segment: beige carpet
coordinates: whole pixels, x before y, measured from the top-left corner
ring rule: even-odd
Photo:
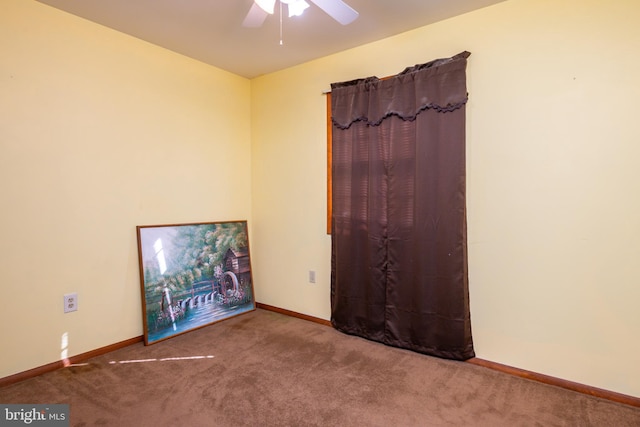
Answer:
[[[140,343],[90,360],[87,365],[66,368],[0,389],[0,403],[69,403],[72,426],[394,426],[640,426],[640,409],[511,376],[467,363],[442,360],[345,335],[326,326],[263,310],[258,310],[146,347]]]

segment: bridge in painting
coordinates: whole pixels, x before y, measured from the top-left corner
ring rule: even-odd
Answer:
[[[184,311],[206,304],[214,303],[222,303],[226,302],[228,298],[239,297],[241,293],[240,286],[237,276],[232,272],[229,271],[224,273],[221,282],[217,284],[208,280],[206,285],[198,284],[189,292],[189,291],[171,296],[169,290],[165,288],[162,299],[163,305],[166,300],[170,304],[167,305],[178,306]]]

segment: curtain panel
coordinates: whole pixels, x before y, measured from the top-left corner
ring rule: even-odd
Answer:
[[[332,232],[331,323],[338,330],[390,345],[444,358],[464,360],[474,356],[471,332],[468,287],[466,229],[465,119],[467,51],[450,58],[440,59],[405,69],[402,73],[387,79],[373,77],[332,84]]]

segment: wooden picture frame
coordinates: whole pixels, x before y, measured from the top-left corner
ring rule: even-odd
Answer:
[[[137,226],[137,233],[145,346],[149,345],[217,322],[256,309],[255,303],[249,249],[247,221],[226,221],[201,223]]]

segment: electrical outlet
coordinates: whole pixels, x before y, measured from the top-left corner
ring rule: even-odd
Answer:
[[[310,270],[309,273],[309,283],[316,283],[316,272],[312,270]]]
[[[64,294],[64,313],[72,312],[78,310],[78,298],[77,293],[72,293],[68,294]]]

